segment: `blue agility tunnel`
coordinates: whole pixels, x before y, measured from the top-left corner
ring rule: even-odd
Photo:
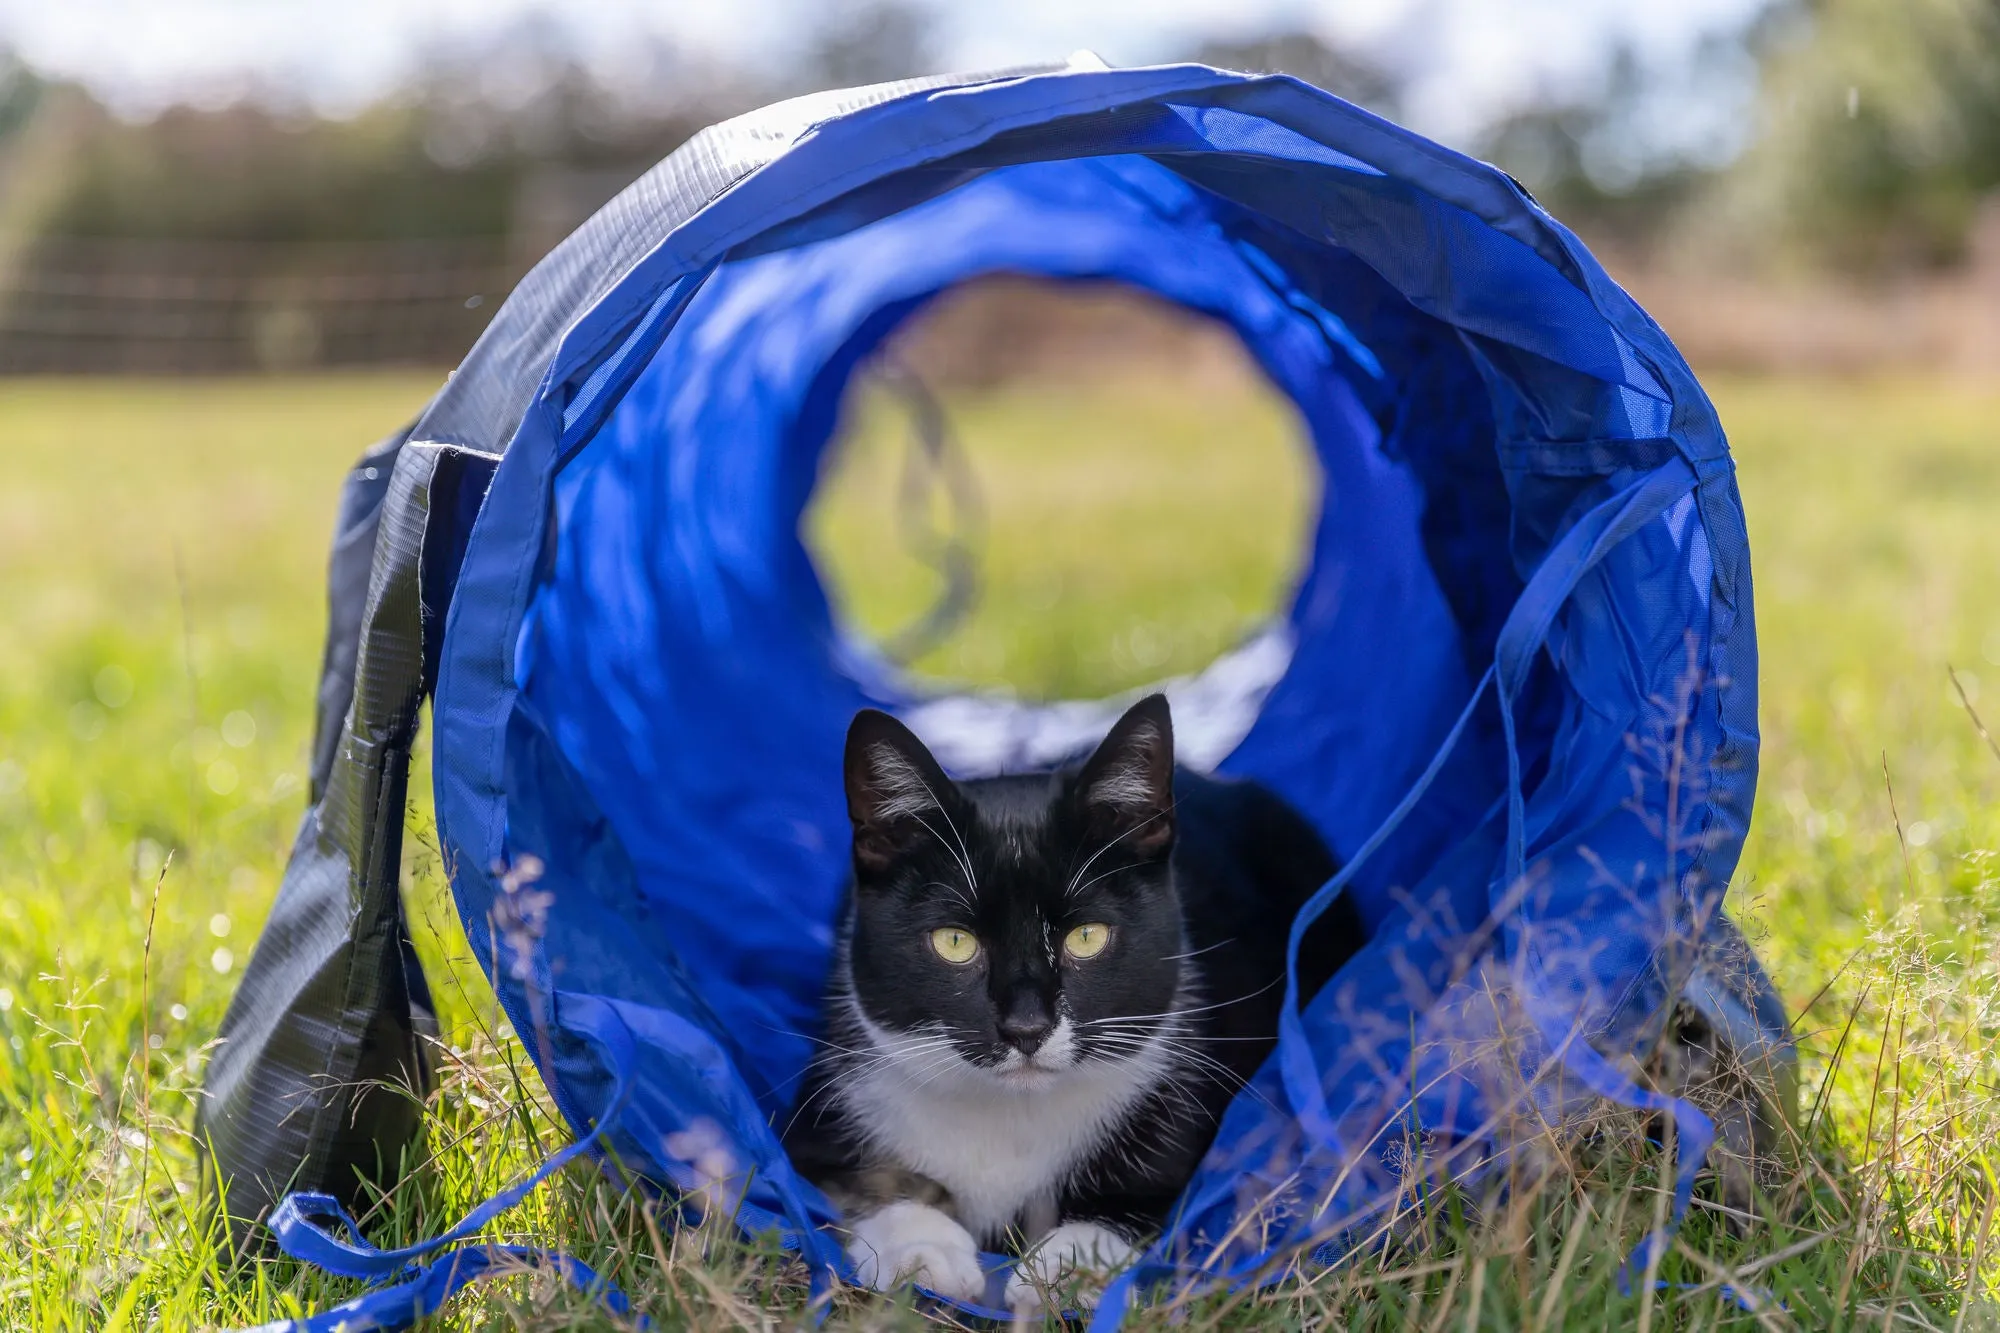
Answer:
[[[901,678],[839,624],[799,532],[850,375],[904,321],[955,285],[996,273],[1132,287],[1226,326],[1301,414],[1326,484],[1302,579],[1283,621],[1199,677],[1167,686],[1191,759],[1270,784],[1313,820],[1348,868],[1315,901],[1351,894],[1373,939],[1322,993],[1289,995],[1279,1050],[1232,1111],[1174,1221],[1099,1318],[1158,1281],[1265,1279],[1286,1259],[1326,1262],[1427,1181],[1476,1179],[1505,1161],[1520,1122],[1600,1098],[1675,1117],[1682,1205],[1712,1135],[1711,1118],[1648,1081],[1645,1060],[1674,1013],[1695,1014],[1742,1058],[1790,1059],[1782,1007],[1719,909],[1746,831],[1757,767],[1755,647],[1744,518],[1717,414],[1664,333],[1511,178],[1297,81],[1182,66],[1117,71],[1084,62],[804,97],[706,130],[627,190],[535,268],[412,429],[370,452],[347,483],[310,812],[211,1068],[202,1124],[245,1239],[266,1219],[292,1254],[396,1286],[362,1299],[387,1324],[435,1304],[490,1257],[422,1267],[532,1185],[528,1180],[428,1246],[386,1253],[332,1227],[361,1186],[391,1173],[416,1128],[412,1100],[381,1085],[425,1086],[429,999],[395,897],[402,806],[420,702],[431,698],[438,835],[467,937],[580,1143],[691,1199],[724,1190],[746,1230],[779,1230],[823,1276],[843,1264],[828,1203],[792,1171],[777,1141],[815,1030],[848,853],[838,756],[856,708],[900,712],[961,777],[1060,760],[1100,735],[1118,700],[1043,705],[937,695]]]

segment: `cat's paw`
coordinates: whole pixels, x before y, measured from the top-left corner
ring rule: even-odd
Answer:
[[[1129,1263],[1136,1253],[1133,1246],[1123,1236],[1097,1222],[1073,1221],[1058,1225],[1018,1262],[1006,1285],[1005,1300],[1017,1315],[1030,1315],[1042,1311],[1046,1295],[1064,1296],[1074,1291],[1075,1305],[1090,1309],[1108,1278]]]
[[[943,1212],[925,1204],[902,1200],[853,1223],[847,1252],[861,1282],[877,1291],[888,1291],[910,1281],[946,1297],[975,1301],[983,1298],[987,1283],[975,1240],[960,1224]]]

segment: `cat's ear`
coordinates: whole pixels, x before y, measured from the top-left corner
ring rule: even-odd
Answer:
[[[935,828],[944,803],[956,790],[926,746],[903,724],[880,710],[864,709],[855,716],[847,736],[844,764],[846,798],[854,833],[853,849],[857,869],[869,873],[882,872],[917,839],[933,836],[924,824]]]
[[[1134,704],[1119,720],[1080,771],[1072,788],[1072,799],[1093,835],[1116,841],[1140,857],[1160,854],[1171,846],[1174,832],[1173,803],[1174,755],[1171,716],[1166,697],[1155,693]]]

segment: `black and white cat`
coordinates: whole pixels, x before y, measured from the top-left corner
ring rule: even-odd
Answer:
[[[785,1141],[796,1164],[844,1209],[859,1278],[879,1290],[912,1280],[946,1295],[976,1300],[986,1289],[978,1251],[1005,1246],[1021,1256],[1005,1293],[1015,1309],[1035,1310],[1053,1282],[1119,1269],[1166,1216],[1211,1142],[1223,1109],[1272,1049],[1283,991],[1285,940],[1299,905],[1336,871],[1335,859],[1303,818],[1263,787],[1176,771],[1168,703],[1158,694],[1133,705],[1084,765],[1056,772],[954,783],[910,730],[880,711],[858,714],[846,740],[845,785],[853,829],[853,884],[828,1000],[826,1051],[811,1067]],[[1315,924],[1302,957],[1302,988],[1316,990],[1363,941],[1362,923],[1343,897]]]

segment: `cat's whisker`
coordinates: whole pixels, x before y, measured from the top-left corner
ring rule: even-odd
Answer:
[[[925,1037],[920,1041],[898,1041],[894,1047],[882,1047],[877,1054],[892,1059],[898,1059],[912,1055],[927,1055],[933,1051],[943,1051],[956,1044],[954,1037]]]
[[[1066,897],[1073,897],[1082,893],[1092,885],[1102,880],[1130,869],[1129,865],[1120,864],[1112,869],[1094,876],[1089,880],[1077,885],[1066,891]],[[1085,869],[1089,868],[1087,863]]]
[[[838,1079],[830,1078],[818,1086],[799,1103],[780,1134],[782,1139],[816,1103],[831,1097],[841,1089]],[[845,1052],[850,1058],[841,1062],[850,1073],[865,1072],[881,1067],[884,1063],[897,1061],[903,1057],[903,1052],[862,1051],[858,1052]]]
[[[1116,1054],[1137,1055],[1163,1049],[1200,1075],[1213,1081],[1234,1095],[1246,1093],[1270,1106],[1269,1099],[1245,1077],[1219,1060],[1201,1051],[1184,1046],[1179,1039],[1170,1038],[1147,1040],[1118,1036],[1102,1044]],[[1179,1088],[1184,1096],[1192,1095],[1183,1083]]]
[[[964,1063],[963,1057],[955,1051],[936,1058],[919,1071],[923,1076],[918,1083],[919,1087],[927,1086],[941,1076],[944,1072]]]
[[[956,857],[966,876],[968,884],[976,890],[976,877],[973,871],[969,850],[962,836],[944,803],[937,793],[930,788],[928,781],[922,781],[924,788],[944,822],[951,831],[957,846]],[[949,851],[953,850],[928,823],[919,817],[919,822]]]
[[[1065,898],[1074,896],[1079,890],[1078,882],[1096,860],[1125,839],[1150,824],[1176,811],[1179,805],[1175,802],[1156,812],[1125,830],[1098,849],[1075,873],[1064,892]]]
[[[1195,1044],[1200,1038],[1193,1036],[1155,1030],[1144,1034],[1132,1032],[1115,1032],[1093,1035],[1092,1042],[1096,1047],[1132,1051],[1169,1050],[1185,1055],[1188,1059],[1219,1068],[1228,1069],[1227,1065],[1217,1057],[1199,1049]],[[1241,1082],[1243,1077],[1230,1070],[1232,1077]]]
[[[1179,954],[1164,956],[1161,961],[1184,961],[1198,957],[1236,942],[1234,939],[1223,939],[1202,948]]]
[[[788,1136],[804,1115],[813,1107],[814,1103],[824,1098],[830,1098],[840,1089],[836,1080],[828,1079],[806,1096],[794,1110],[780,1134],[781,1139]]]
[[[930,1055],[936,1052],[956,1049],[956,1043],[950,1039],[941,1039],[936,1041],[919,1045],[915,1044],[880,1053],[882,1059],[892,1061],[906,1061]]]
[[[952,833],[962,859],[966,864],[968,880],[973,879],[970,863],[970,853],[962,835],[951,818],[948,810],[940,801],[938,808],[941,816]]]
[[[966,890],[943,881],[931,881],[921,886],[926,889],[939,889],[950,895],[953,900],[964,908],[969,917],[976,914],[976,905]]]
[[[1160,1077],[1160,1086],[1172,1089],[1188,1107],[1201,1108],[1202,1103],[1198,1093],[1191,1089],[1177,1077],[1171,1073],[1163,1073]]]
[[[1216,1057],[1176,1042],[1170,1042],[1165,1045],[1177,1055],[1212,1073],[1227,1085],[1240,1089],[1248,1086],[1251,1080],[1238,1072]]]
[[[830,1040],[804,1033],[791,1033],[791,1034],[828,1050],[851,1055],[861,1056],[874,1053],[871,1048],[846,1046]]]
[[[969,857],[961,848],[954,848],[927,820],[913,814],[912,818],[932,836],[958,864],[965,875],[969,884],[974,884],[974,877]],[[946,815],[947,824],[949,827],[949,819]],[[955,828],[953,838],[957,837]]]
[[[950,1038],[942,1038],[920,1044],[901,1045],[896,1048],[874,1052],[864,1057],[873,1066],[905,1062],[928,1056],[940,1051],[956,1050],[956,1042]]]
[[[965,875],[968,883],[976,892],[976,881],[968,853],[963,850],[962,842],[957,849],[947,842],[927,821],[919,817],[917,822],[924,827],[955,860]],[[953,833],[957,839],[956,829]],[[947,815],[947,826],[950,820]]]
[[[1273,1039],[1267,1036],[1225,1036],[1188,1033],[1178,1039],[1192,1042],[1211,1043],[1244,1042],[1261,1042],[1269,1045]],[[1105,1029],[1115,1033],[1117,1029]],[[1094,1031],[1091,1035],[1096,1036],[1098,1032]]]
[[[926,1065],[921,1072],[923,1076],[913,1085],[912,1090],[920,1090],[927,1087],[939,1078],[955,1064],[963,1062],[963,1058],[954,1052],[949,1057],[936,1059]]]
[[[1278,977],[1266,985],[1229,1000],[1198,1006],[1191,1006],[1153,1014],[1119,1015],[1106,1019],[1083,1020],[1086,1023],[1155,1020],[1189,1016],[1224,1008],[1263,995],[1283,983],[1284,977]]]

